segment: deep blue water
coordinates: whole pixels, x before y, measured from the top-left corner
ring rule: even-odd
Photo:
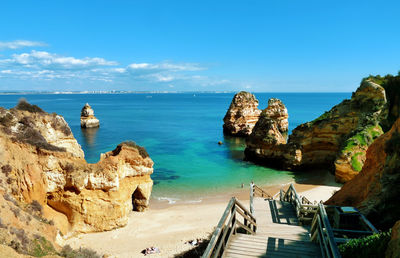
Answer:
[[[222,136],[223,118],[234,94],[230,93],[196,93],[186,94],[93,94],[33,95],[0,95],[0,106],[7,108],[15,106],[18,100],[23,97],[50,113],[55,112],[63,116],[69,124],[74,135],[83,148],[87,161],[93,163],[97,162],[101,153],[112,150],[122,141],[131,140],[146,148],[155,163],[153,198],[192,198],[197,195],[205,195],[239,187],[241,183],[247,184],[252,180],[259,184],[270,185],[291,181],[294,176],[292,172],[280,171],[258,166],[243,161],[244,140]],[[265,108],[270,97],[280,98],[289,110],[289,130],[293,129],[300,124],[314,119],[344,99],[350,97],[352,93],[255,93],[261,108]],[[81,130],[80,125],[80,110],[86,102],[90,104],[101,124],[98,130]],[[219,146],[217,141],[224,141],[225,145]]]

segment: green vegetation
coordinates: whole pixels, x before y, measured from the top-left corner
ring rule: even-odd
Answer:
[[[19,142],[27,143],[36,147],[40,149],[44,149],[52,151],[65,152],[65,148],[58,147],[47,142],[47,140],[41,135],[39,131],[27,125],[23,124],[13,139]]]
[[[356,146],[364,147],[369,146],[376,138],[383,134],[383,132],[382,128],[378,125],[372,125],[359,132],[353,136],[348,139],[345,143],[345,147],[343,149],[343,153],[348,152],[352,152]]]
[[[382,127],[385,132],[388,131],[399,116],[400,108],[400,71],[397,76],[394,76],[389,74],[383,77],[379,75],[374,76],[370,75],[370,76],[363,79],[363,81],[367,80],[371,80],[371,81],[380,85],[385,89],[387,99],[389,106],[389,112],[388,116],[386,120],[382,121]]]
[[[27,102],[24,98],[23,98],[19,100],[19,102],[15,108],[15,109],[20,110],[27,111],[33,113],[47,113],[41,109],[41,108],[36,105],[32,105]]]
[[[35,257],[40,257],[48,255],[56,254],[56,251],[50,241],[49,241],[45,238],[41,236],[31,242],[31,249],[29,253],[29,255],[31,255]]]
[[[123,145],[129,146],[130,147],[135,148],[137,149],[139,153],[142,157],[143,158],[149,157],[149,155],[144,147],[137,145],[135,142],[131,141],[126,141],[118,145],[116,149],[113,154],[116,155],[119,153]]]
[[[100,258],[100,256],[94,251],[90,249],[86,248],[80,248],[77,250],[72,249],[69,245],[65,245],[62,250],[59,254],[60,256],[68,258]]]
[[[352,156],[351,161],[352,168],[356,171],[359,172],[362,170],[363,164],[363,163],[359,161],[358,157],[362,155],[363,155],[365,154],[361,152],[357,152],[359,153],[356,153]]]
[[[391,237],[391,230],[387,231],[389,232],[384,232],[357,239],[353,239],[339,246],[339,250],[343,258],[354,258],[375,257],[385,257],[385,252],[387,248],[388,243]]]
[[[329,118],[330,114],[327,110],[326,112],[325,112],[320,116],[312,121],[311,120],[311,124],[313,124],[319,121],[325,120],[325,119]]]

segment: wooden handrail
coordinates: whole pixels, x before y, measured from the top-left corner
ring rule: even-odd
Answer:
[[[324,257],[333,258],[340,258],[341,256],[337,246],[331,226],[324,206],[321,202],[320,204],[319,202],[317,212],[314,217],[311,224],[311,241],[319,243],[322,253]]]
[[[227,206],[220,220],[202,257],[204,258],[215,257],[221,257],[233,234],[235,234],[238,228],[242,228],[251,234],[255,234],[257,227],[256,220],[251,212],[246,209],[235,197],[232,197]],[[242,218],[243,222],[240,221]]]
[[[253,196],[256,196],[264,198],[273,199],[273,196],[271,195],[267,192],[261,188],[254,184],[252,184],[250,185],[254,187],[253,190]]]

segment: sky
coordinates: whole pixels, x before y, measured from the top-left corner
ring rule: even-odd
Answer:
[[[362,78],[372,74],[397,74],[400,69],[400,34],[399,1],[320,1],[297,0],[223,1],[194,0],[176,1],[172,0],[110,1],[61,1],[15,1],[2,1],[0,11],[0,91],[13,91],[18,90],[41,91],[125,90],[136,91],[234,91],[245,90],[255,92],[348,92],[355,91]]]

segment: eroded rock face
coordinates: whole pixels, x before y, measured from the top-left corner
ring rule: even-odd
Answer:
[[[259,103],[255,96],[249,92],[241,91],[234,96],[230,106],[223,120],[224,122],[223,128],[224,134],[228,135],[241,136],[246,136],[250,135],[254,126],[258,120],[261,112],[258,108]]]
[[[81,127],[84,128],[94,128],[99,127],[100,123],[98,119],[94,116],[94,112],[90,105],[87,102],[83,108],[82,107],[81,114]]]
[[[288,122],[288,113],[286,108],[282,102],[278,99],[273,98],[268,101],[268,107],[262,111],[260,117],[251,134],[246,140],[247,147],[245,151],[246,157],[252,157],[252,160],[256,160],[259,162],[275,166],[274,159],[277,159],[281,155],[285,155],[281,151],[287,142]]]
[[[386,98],[384,89],[380,86],[367,80],[355,92],[350,100],[345,100],[315,120],[301,125],[294,129],[288,140],[287,144],[268,144],[257,139],[254,141],[248,141],[245,153],[248,160],[273,166],[283,169],[295,170],[320,167],[335,170],[337,180],[342,182],[350,179],[358,172],[353,165],[356,164],[362,167],[366,150],[376,137],[383,133],[378,124],[379,120],[384,114]]]
[[[28,204],[35,200],[44,207],[44,216],[54,220],[55,224],[64,234],[70,231],[75,232],[88,232],[110,230],[114,228],[126,225],[128,213],[134,208],[141,211],[147,208],[153,184],[150,175],[153,171],[153,162],[143,148],[131,142],[123,143],[117,146],[115,150],[102,155],[100,161],[95,164],[88,164],[83,157],[83,152],[71,132],[67,124],[61,116],[53,115],[43,112],[35,112],[16,108],[10,110],[0,109],[0,167],[5,168],[6,173],[0,173],[0,180],[7,183],[6,191],[20,202]]]
[[[391,236],[391,240],[389,241],[387,249],[385,255],[386,258],[398,258],[400,255],[400,219],[399,222],[398,220],[394,226],[393,225]]]
[[[389,229],[400,217],[400,209],[399,202],[400,190],[399,186],[400,182],[400,119],[398,119],[389,131],[375,140],[367,150],[366,160],[362,170],[352,180],[348,182],[325,203],[329,204],[347,206],[355,206],[376,226],[381,229]]]

